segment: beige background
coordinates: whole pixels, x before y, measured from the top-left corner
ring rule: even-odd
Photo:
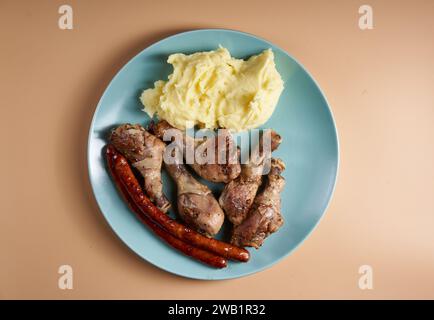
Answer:
[[[434,124],[434,1],[232,1],[8,1],[0,0],[0,66],[1,114],[0,245],[0,298],[164,298],[171,299],[194,298],[362,298],[434,298]],[[324,90],[331,104],[339,130],[341,149],[341,164],[336,192],[326,215],[316,230],[302,246],[282,262],[263,272],[236,280],[209,282],[188,280],[164,272],[143,261],[125,247],[110,229],[97,208],[87,177],[86,144],[88,130],[95,107],[104,89],[120,67],[149,44],[171,34],[190,29],[211,27],[232,28],[259,35],[287,50],[309,69]],[[57,27],[58,7],[66,2],[74,8],[74,31],[62,31]],[[64,291],[57,288],[57,268],[62,264],[70,264],[74,269],[74,290]],[[366,2],[373,6],[375,29],[368,31],[358,29],[358,7]],[[374,268],[374,291],[358,289],[358,267],[367,263]]]

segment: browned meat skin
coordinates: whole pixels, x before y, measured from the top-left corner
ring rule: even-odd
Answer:
[[[210,252],[177,238],[173,231],[169,231],[150,217],[164,217],[170,220],[167,216],[152,203],[143,193],[127,161],[112,145],[108,145],[106,151],[106,158],[109,171],[120,193],[130,208],[136,215],[136,216],[162,239],[174,248],[187,255],[214,267],[223,268],[227,266],[227,262],[225,258],[214,253]],[[124,179],[128,180],[128,183],[124,183]],[[149,207],[144,204],[150,204]],[[186,230],[181,227],[180,230]]]
[[[159,209],[166,213],[170,207],[170,203],[163,193],[162,189],[161,172],[161,168],[165,144],[159,139],[148,132],[140,125],[123,124],[112,131],[109,139],[116,149],[122,153],[142,175],[144,179],[144,189],[146,193]]]
[[[178,192],[178,213],[185,222],[186,224],[199,232],[211,237],[217,234],[221,227],[224,221],[224,214],[217,201],[208,187],[198,182],[187,170],[185,164],[169,164],[165,163],[165,167],[177,184]]]
[[[247,218],[239,225],[235,226],[231,241],[232,244],[243,247],[246,246],[255,247],[257,250],[262,244],[266,237],[275,232],[283,225],[283,219],[280,212],[281,208],[281,201],[280,194],[285,184],[284,178],[280,175],[285,168],[284,163],[279,159],[272,159],[270,172],[267,178],[267,183],[264,189],[255,199]]]
[[[270,157],[272,155],[263,153],[263,139],[261,138],[258,145],[253,153],[258,155],[255,160],[251,160],[246,164],[243,163],[240,176],[226,185],[219,199],[219,202],[229,220],[235,225],[241,224],[247,215],[255,197],[258,189],[262,182],[262,176],[266,157]],[[276,132],[272,131],[270,133],[271,141],[270,148],[272,152],[278,147],[282,139]]]
[[[214,182],[222,182],[227,183],[239,176],[241,169],[239,162],[239,151],[235,148],[233,139],[230,130],[220,129],[215,139],[208,139],[200,144],[192,137],[187,135],[182,131],[173,127],[166,121],[162,120],[156,124],[151,125],[152,131],[155,135],[161,139],[163,139],[164,134],[172,129],[171,134],[181,135],[184,147],[189,146],[205,151],[215,149],[215,158],[213,158],[212,163],[198,163],[196,162],[189,164],[198,175],[207,180]],[[224,150],[225,154],[221,156],[223,164],[218,159],[218,150]],[[206,155],[202,154],[204,160],[206,159]],[[222,146],[219,149],[219,140]]]

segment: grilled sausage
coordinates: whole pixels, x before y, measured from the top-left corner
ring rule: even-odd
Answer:
[[[144,194],[125,157],[120,154],[112,145],[107,146],[107,158],[112,165],[114,171],[125,188],[132,200],[137,206],[143,214],[147,216],[177,238],[181,240],[189,243],[199,248],[212,252],[225,258],[236,260],[244,262],[248,261],[250,256],[247,250],[212,238],[208,238],[185,226],[169,217],[156,207]]]

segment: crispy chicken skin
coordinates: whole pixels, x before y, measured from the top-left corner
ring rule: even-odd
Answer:
[[[113,130],[110,135],[109,140],[118,151],[122,153],[141,174],[144,179],[144,189],[146,193],[159,209],[166,213],[170,207],[170,203],[163,193],[162,188],[161,173],[161,169],[165,144],[159,139],[148,132],[140,125],[123,124]]]
[[[211,237],[217,234],[221,227],[224,221],[224,214],[217,201],[208,187],[200,183],[188,172],[186,167],[184,164],[180,163],[169,164],[165,163],[165,166],[168,172],[175,181],[177,185],[177,190],[178,198],[177,202],[179,215],[186,224],[204,235]]]
[[[239,225],[234,227],[231,243],[241,247],[249,246],[258,249],[263,243],[266,237],[275,232],[283,225],[283,219],[280,212],[281,208],[281,201],[280,194],[285,184],[284,178],[281,175],[285,168],[283,161],[279,159],[272,159],[270,172],[267,177],[267,183],[263,191],[257,195],[246,219]]]
[[[213,150],[215,157],[213,157],[212,162],[200,163],[196,162],[189,164],[198,175],[207,180],[214,182],[222,182],[227,183],[239,176],[241,169],[239,162],[239,151],[235,148],[232,136],[229,130],[223,129],[219,129],[218,134],[215,138],[208,139],[203,142],[198,142],[192,137],[187,135],[182,131],[173,127],[166,121],[162,120],[156,124],[151,125],[152,132],[162,140],[164,136],[170,129],[172,134],[180,135],[182,139],[184,151],[187,146],[193,146],[197,152],[199,150],[204,150],[204,153],[199,156],[206,160],[206,150]],[[220,157],[224,161],[218,161],[218,151],[224,151]]]
[[[266,157],[271,157],[271,154],[265,154],[263,147],[263,140],[261,137],[255,151],[251,154],[257,154],[256,159],[250,159],[249,163],[242,165],[241,173],[237,178],[226,185],[219,199],[219,203],[225,212],[228,219],[235,225],[241,224],[246,217],[252,205],[258,189],[262,182],[263,171]],[[271,151],[274,151],[280,145],[282,138],[275,132],[271,130],[270,135],[271,140],[270,147]]]

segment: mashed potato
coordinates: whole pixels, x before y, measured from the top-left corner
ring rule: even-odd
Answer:
[[[200,52],[189,55],[179,53],[170,55],[167,62],[173,65],[173,73],[168,77],[168,81],[156,81],[153,88],[144,90],[140,98],[146,112],[151,116],[157,114],[160,119],[165,119],[175,128],[183,129],[197,125],[202,128],[227,128],[236,131],[241,131],[262,125],[269,119],[273,112],[283,89],[283,82],[275,66],[273,52],[269,49],[246,60],[232,58],[228,50],[224,48],[220,48],[214,51],[206,52]]]

